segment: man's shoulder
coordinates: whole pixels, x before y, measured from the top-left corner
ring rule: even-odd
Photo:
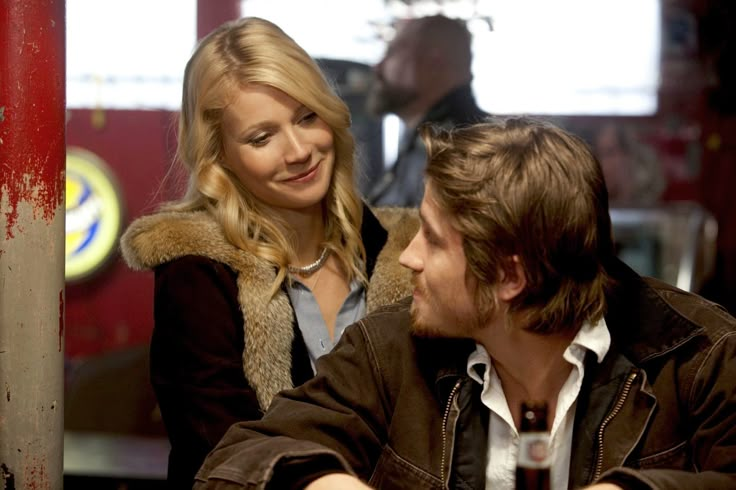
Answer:
[[[398,355],[398,351],[407,352],[413,350],[416,339],[412,333],[410,308],[412,300],[410,296],[395,302],[378,307],[358,322],[359,327],[366,342],[374,347],[376,351],[385,352],[393,352]]]
[[[722,306],[694,293],[685,291],[657,279],[645,278],[646,282],[668,307],[672,316],[687,322],[696,328],[706,332],[708,336],[719,337],[725,334],[736,332],[736,319],[725,310]]]
[[[370,208],[371,212],[375,215],[381,225],[390,232],[391,231],[404,229],[408,226],[414,229],[410,231],[416,232],[419,225],[419,219],[418,210],[414,208],[391,206],[383,206],[379,207],[374,207]]]
[[[397,302],[380,307],[361,320],[359,324],[367,341],[381,351],[399,354],[402,351],[414,357],[419,364],[438,367],[444,365],[453,365],[459,359],[464,363],[475,345],[474,341],[464,338],[438,337],[414,334],[411,324],[412,322],[410,309],[413,297],[409,296]]]
[[[391,334],[401,333],[409,335],[410,331],[410,309],[412,300],[411,295],[394,303],[384,305],[377,308],[366,316],[360,322],[367,331]]]
[[[697,350],[705,351],[728,335],[736,340],[736,320],[718,305],[694,293],[682,290],[661,280],[630,274],[614,287],[617,292],[610,297],[606,319],[612,334],[612,340],[623,348],[637,362],[643,362],[672,352],[685,345],[697,345]],[[698,344],[692,344],[696,339]]]

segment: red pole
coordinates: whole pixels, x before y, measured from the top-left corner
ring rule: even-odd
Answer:
[[[0,487],[8,489],[61,489],[63,485],[63,391],[64,347],[63,336],[64,286],[65,94],[65,5],[63,0],[1,0],[0,15]]]

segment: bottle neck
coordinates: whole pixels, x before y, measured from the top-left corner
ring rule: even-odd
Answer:
[[[547,402],[536,402],[528,401],[522,403],[520,432],[516,476],[516,490],[548,490],[550,486],[550,469],[551,465],[550,438],[547,426]]]
[[[547,432],[548,428],[547,424],[548,408],[547,403],[543,401],[524,401],[521,406],[521,422],[520,426],[521,432]]]

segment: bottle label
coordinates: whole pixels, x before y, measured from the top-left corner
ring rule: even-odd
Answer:
[[[551,465],[551,457],[549,448],[550,438],[548,432],[520,432],[518,463],[518,467],[533,469],[538,469],[549,468]]]

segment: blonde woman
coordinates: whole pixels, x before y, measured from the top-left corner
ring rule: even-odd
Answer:
[[[179,127],[178,156],[189,175],[188,189],[180,200],[165,205],[159,213],[135,220],[120,241],[125,261],[136,270],[155,270],[155,325],[151,342],[151,377],[172,447],[169,463],[169,482],[176,488],[191,488],[194,475],[206,455],[233,422],[260,418],[276,393],[312,378],[315,361],[336,343],[344,328],[377,306],[395,301],[411,292],[410,275],[398,265],[398,256],[418,226],[412,211],[396,209],[369,210],[361,201],[354,186],[354,147],[348,110],[308,54],[274,24],[256,17],[226,23],[202,40],[186,67]]]

